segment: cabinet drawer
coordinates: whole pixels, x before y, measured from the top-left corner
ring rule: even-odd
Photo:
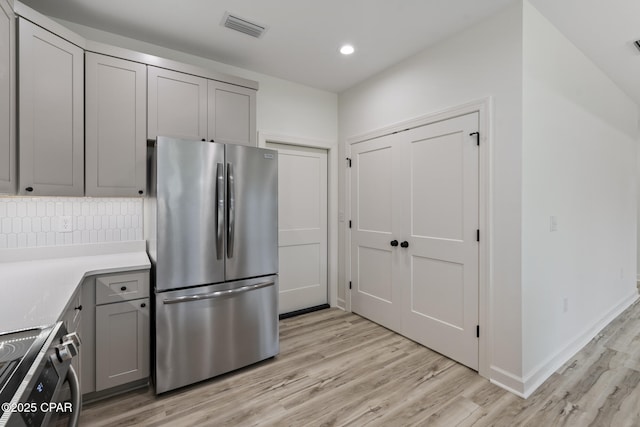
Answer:
[[[132,273],[96,276],[96,305],[118,302],[149,297],[149,272],[136,272]]]

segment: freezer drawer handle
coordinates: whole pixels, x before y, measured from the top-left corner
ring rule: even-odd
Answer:
[[[276,283],[273,281],[269,281],[251,285],[244,286],[236,289],[225,290],[223,291],[217,291],[212,293],[178,297],[173,299],[164,299],[163,302],[165,304],[174,304],[178,303],[195,301],[230,296],[274,285]]]

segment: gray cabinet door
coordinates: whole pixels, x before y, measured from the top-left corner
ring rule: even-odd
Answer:
[[[208,83],[208,139],[217,142],[256,146],[256,90],[211,80]]]
[[[84,192],[84,94],[83,49],[21,18],[18,23],[19,29],[19,143],[20,147],[19,174],[20,178],[19,193],[27,195],[82,196]]]
[[[81,288],[83,308],[81,322],[82,333],[81,337],[82,341],[80,353],[82,362],[81,364],[82,372],[80,385],[82,394],[95,392],[95,385],[96,339],[95,334],[96,330],[95,305],[95,288],[96,276],[88,276],[83,282]]]
[[[148,139],[154,139],[158,136],[166,136],[194,140],[200,140],[207,137],[207,80],[201,77],[149,66],[148,71]]]
[[[61,319],[66,327],[68,333],[76,332],[80,338],[81,342],[79,352],[79,356],[72,359],[71,363],[78,376],[80,385],[82,382],[82,372],[81,368],[82,366],[83,346],[84,342],[83,338],[82,317],[82,294],[81,289],[78,289],[72,297],[68,306]]]
[[[15,109],[15,24],[14,15],[9,4],[4,0],[0,0],[0,128],[0,193],[14,194],[16,190],[16,143],[15,122],[16,118]]]
[[[104,390],[116,386],[148,377],[149,373],[149,297],[125,302],[96,306],[96,391]]]
[[[143,195],[145,190],[146,172],[146,65],[134,62],[92,53],[86,53],[85,58],[86,85],[85,90],[86,152],[85,162],[86,174],[86,195],[121,197]]]

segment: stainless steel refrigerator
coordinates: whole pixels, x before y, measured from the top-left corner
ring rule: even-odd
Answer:
[[[243,146],[159,137],[150,151],[149,192],[145,207],[145,232],[151,261],[155,296],[153,308],[155,318],[153,336],[155,389],[157,394],[222,374],[276,355],[279,350],[278,332],[277,155],[276,151]]]

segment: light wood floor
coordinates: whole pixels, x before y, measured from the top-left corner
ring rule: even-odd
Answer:
[[[81,426],[361,426],[536,426],[640,426],[640,305],[635,303],[525,401],[493,385],[473,371],[358,316],[334,308],[281,321],[281,352],[278,357],[239,371],[156,397],[151,390],[136,391],[85,406],[81,419]]]

